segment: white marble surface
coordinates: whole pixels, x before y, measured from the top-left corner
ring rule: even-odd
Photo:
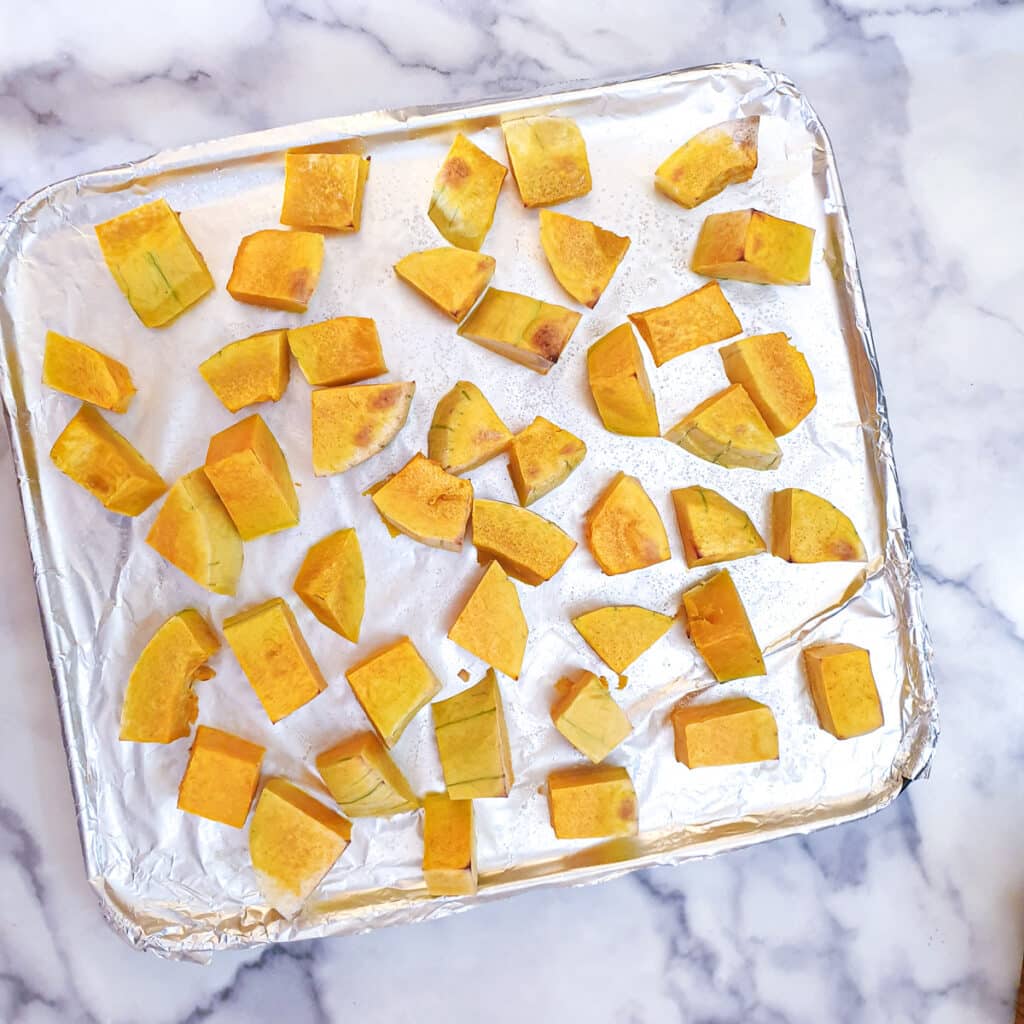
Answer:
[[[1024,665],[1024,604],[1016,503],[1024,499],[1018,444],[1024,435],[1024,260],[1020,255],[1024,7],[980,2],[669,3],[356,3],[325,0],[181,0],[163,19],[123,0],[87,6],[74,0],[0,1],[0,213],[49,180],[185,142],[360,109],[474,98],[579,78],[629,74],[751,56],[794,76],[830,127],[846,189],[889,401],[906,504],[923,573],[944,719],[932,775],[881,814],[860,823],[679,869],[661,869],[595,888],[530,895],[431,925],[216,958],[209,967],[164,962],[134,952],[108,931],[86,887],[6,440],[0,444],[0,669],[6,697],[0,704],[0,1020],[5,1022],[138,1021],[511,1021],[860,1022],[955,1024],[1009,1021],[1024,944],[1024,818],[1016,776],[1024,761],[1020,680]]]

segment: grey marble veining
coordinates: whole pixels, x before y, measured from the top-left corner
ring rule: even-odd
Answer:
[[[1009,1021],[1024,944],[1024,821],[1016,775],[1024,764],[1020,680],[1024,666],[1024,593],[1018,507],[1024,498],[1019,451],[1024,431],[1024,265],[1019,185],[1024,149],[1019,98],[1024,80],[1024,6],[987,2],[641,3],[368,3],[187,0],[161,21],[131,3],[0,3],[0,213],[49,180],[189,141],[361,109],[473,98],[582,78],[635,74],[717,60],[755,57],[790,74],[807,93],[830,129],[845,185],[889,402],[906,505],[924,578],[944,723],[932,775],[885,811],[863,822],[678,869],[660,869],[595,888],[532,894],[426,926],[218,958],[205,969],[133,953],[106,929],[85,882],[6,440],[0,447],[0,667],[4,681],[0,769],[0,1020],[5,1022],[150,1021],[522,1021],[957,1024]]]

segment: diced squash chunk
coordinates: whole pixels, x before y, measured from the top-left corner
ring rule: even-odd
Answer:
[[[548,777],[548,794],[551,825],[558,839],[606,838],[636,835],[638,830],[638,801],[628,772],[624,767],[599,765],[552,771]]]
[[[572,621],[573,625],[596,654],[616,673],[621,674],[671,628],[674,619],[670,616],[637,606],[619,605],[598,608],[575,617]]]
[[[475,468],[506,450],[512,438],[512,434],[478,387],[467,381],[459,381],[437,404],[428,435],[428,456],[449,473],[460,474]]]
[[[479,250],[492,224],[496,205],[501,187],[507,172],[505,167],[458,133],[437,175],[428,212],[429,217],[443,237],[454,246],[475,251]]]
[[[594,343],[587,352],[587,365],[589,385],[602,422],[609,431],[630,436],[659,437],[661,431],[654,397],[638,343],[630,324],[622,324]]]
[[[247,406],[268,401],[278,401],[286,390],[290,375],[290,361],[286,330],[272,330],[259,333],[229,344],[200,364],[199,371],[222,404],[233,413]]]
[[[585,443],[573,434],[538,415],[529,426],[513,437],[509,447],[509,473],[521,505],[529,506],[560,486],[582,462],[587,452]]]
[[[601,762],[617,746],[631,734],[632,726],[627,716],[611,697],[605,680],[587,671],[581,671],[575,679],[564,678],[556,684],[556,699],[551,710],[551,718],[558,731],[575,747],[595,764]]]
[[[711,489],[698,486],[672,490],[672,496],[683,545],[686,563],[689,568],[738,559],[764,552],[766,548],[764,541],[745,512]]]
[[[704,460],[726,468],[745,468],[759,470],[777,469],[783,455],[771,431],[742,385],[734,384],[700,404],[666,433],[665,438]]]
[[[308,383],[317,386],[333,386],[354,383],[384,374],[387,370],[375,321],[371,318],[343,316],[316,323],[289,329],[287,333],[289,347]]]
[[[354,643],[358,643],[364,610],[365,584],[364,566],[358,538],[355,529],[342,529],[329,535],[310,547],[294,582],[294,590],[319,621],[330,629]]]
[[[435,702],[432,706],[435,734],[447,792],[452,799],[470,799],[508,796],[514,781],[509,743],[500,690],[493,669],[489,669],[481,682],[444,701]]]
[[[458,333],[499,354],[545,375],[560,357],[579,321],[580,314],[566,308],[516,293],[489,288],[483,298],[458,329]]]
[[[125,413],[136,391],[129,370],[125,365],[84,343],[49,330],[46,337],[43,365],[42,384],[114,413]]]
[[[244,826],[257,787],[265,748],[222,730],[204,726],[198,726],[185,772],[180,784],[177,806],[182,811],[237,828]]]
[[[541,244],[553,273],[566,292],[578,302],[590,308],[594,307],[607,287],[630,245],[630,239],[602,228],[591,222],[547,210],[541,210],[539,216]]]
[[[658,168],[655,175],[655,183],[660,191],[686,208],[693,208],[723,191],[729,185],[750,180],[757,166],[759,117],[755,116],[721,123],[701,131],[669,156]]]
[[[671,715],[675,736],[675,755],[677,760],[691,768],[749,763],[779,759],[778,733],[775,718],[770,708],[749,698],[741,697],[709,704],[678,706]]]
[[[276,723],[307,703],[324,690],[327,684],[302,634],[290,608],[281,598],[275,598],[225,619],[222,627],[224,634],[247,678],[271,721]]]
[[[603,573],[607,575],[616,575],[644,568],[668,560],[670,553],[667,535],[658,511],[638,480],[620,472],[589,511],[585,531],[588,544]]]
[[[143,324],[148,327],[161,327],[173,320],[213,289],[214,283],[204,260],[182,225],[179,216],[164,199],[157,199],[95,226],[95,230],[104,259],[118,286]]]
[[[838,561],[866,561],[866,552],[858,533],[848,517],[828,501],[808,491],[797,488],[791,488],[774,493],[772,503],[772,554],[794,563],[808,563]]]
[[[814,235],[814,229],[752,209],[709,215],[705,220],[697,241],[691,268],[701,275],[763,284],[800,285],[809,284]]]
[[[318,283],[323,261],[324,240],[322,235],[315,232],[268,229],[256,232],[243,238],[238,247],[227,289],[236,301],[293,312],[305,312]]]
[[[429,894],[433,896],[472,895],[477,892],[477,875],[473,804],[471,800],[453,799],[442,793],[429,793],[424,798],[424,839],[423,874]]]
[[[532,512],[509,503],[486,499],[476,499],[473,504],[473,540],[480,564],[495,559],[508,574],[533,587],[552,578],[576,548],[576,542],[555,524]]]
[[[361,707],[387,748],[393,748],[410,721],[441,689],[440,683],[407,636],[376,651],[346,671],[346,677]]]
[[[172,616],[162,624],[143,649],[130,673],[121,718],[120,737],[121,741],[167,743],[188,735],[197,715],[198,701],[192,685],[204,675],[202,671],[207,661],[221,647],[217,636],[196,610],[187,609]]]
[[[348,817],[386,817],[420,808],[420,802],[376,735],[371,732],[362,732],[343,741],[318,756],[316,763],[317,769],[336,802]]]
[[[502,127],[512,172],[523,203],[528,208],[555,204],[587,194],[591,188],[591,175],[585,143],[576,123],[572,119],[546,116],[531,116],[504,121]]]
[[[870,664],[870,656],[867,650],[850,644],[840,643],[826,643],[805,648],[803,652],[804,662],[811,693],[821,727],[841,740],[866,734],[882,727],[884,718],[879,695]]]
[[[110,511],[133,517],[142,513],[167,490],[167,485],[149,462],[91,406],[83,405],[66,426],[52,447],[50,457],[57,468],[75,482],[92,494]]]
[[[528,628],[515,586],[497,562],[491,562],[459,613],[448,634],[451,640],[492,667],[515,679],[519,677],[527,640]]]
[[[312,393],[312,459],[315,475],[322,476],[344,472],[376,455],[391,443],[406,423],[415,390],[415,382],[390,382],[382,384],[349,386],[318,389]]]
[[[635,326],[646,343],[657,367],[692,350],[735,336],[743,330],[740,323],[717,281],[713,281],[669,304],[629,315],[629,319]]]
[[[270,905],[286,918],[297,913],[347,847],[351,836],[351,823],[284,778],[272,778],[266,782],[258,799],[249,830],[250,855],[260,888]]]
[[[327,229],[348,232],[359,231],[364,189],[370,166],[370,160],[356,153],[287,153],[285,159],[285,183],[280,223],[296,228]]]
[[[682,610],[687,633],[717,681],[722,682],[737,678],[766,674],[763,658],[744,606],[728,571],[722,569],[683,593]]]
[[[394,265],[396,273],[439,309],[457,322],[462,320],[487,286],[495,271],[495,261],[493,257],[457,247],[442,247],[410,254]]]

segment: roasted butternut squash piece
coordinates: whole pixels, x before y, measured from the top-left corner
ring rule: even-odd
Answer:
[[[504,121],[502,127],[512,172],[523,203],[528,208],[555,204],[587,194],[591,188],[591,176],[585,143],[576,122],[567,118],[544,116],[530,116]]]
[[[774,493],[772,504],[772,554],[794,563],[807,563],[837,561],[866,561],[866,554],[864,546],[851,520],[827,500],[808,491],[796,488],[791,488]]]
[[[509,447],[509,473],[521,506],[529,506],[562,484],[584,459],[587,451],[585,443],[573,434],[539,415],[529,426],[512,438]]]
[[[711,489],[698,486],[693,486],[671,491],[684,550],[687,566],[691,568],[740,558],[761,553],[767,550],[764,541],[745,512]]]
[[[459,381],[437,404],[428,435],[428,455],[450,473],[461,474],[479,466],[507,449],[512,439],[512,434],[476,385],[466,381]]]
[[[570,297],[590,308],[594,307],[607,287],[630,245],[630,239],[602,228],[591,222],[543,209],[539,213],[541,244],[553,273]]]
[[[711,277],[732,279],[763,284],[788,285],[809,285],[814,230],[803,225],[778,218],[754,209],[709,215],[705,220],[698,238],[691,266],[696,273]]]
[[[528,628],[515,586],[497,562],[491,562],[459,613],[448,634],[451,640],[495,669],[517,680],[521,669],[527,640]]]
[[[697,348],[735,336],[743,330],[740,323],[717,281],[713,281],[666,305],[631,314],[629,318],[645,341],[657,366]]]
[[[473,542],[477,550],[479,562],[497,561],[507,573],[525,583],[534,586],[553,578],[578,545],[556,524],[532,512],[509,503],[486,499],[475,499],[473,505]]]
[[[287,153],[285,157],[285,184],[280,222],[291,227],[355,232],[359,230],[364,189],[370,167],[370,160],[357,153],[326,153]]]
[[[354,383],[387,373],[387,368],[375,322],[372,318],[345,316],[288,330],[288,344],[304,376],[310,384],[332,386]]]
[[[286,390],[290,375],[290,359],[286,330],[270,330],[231,343],[200,364],[199,371],[217,397],[228,410],[234,413],[247,406],[268,401],[278,401]]]
[[[755,116],[720,123],[703,130],[670,155],[658,168],[655,175],[655,183],[660,191],[686,208],[693,208],[723,191],[729,185],[750,180],[757,166],[759,117]]]
[[[637,479],[619,472],[589,512],[586,525],[586,537],[592,553],[605,575],[616,575],[641,569],[668,560],[671,554],[664,526],[655,506]]]
[[[717,681],[722,682],[737,678],[766,674],[763,658],[745,609],[728,570],[722,569],[682,594],[682,611],[688,634]]]
[[[479,250],[492,224],[496,205],[502,184],[507,172],[505,167],[459,133],[456,137],[435,180],[428,215],[442,236],[454,246],[475,251]]]
[[[456,247],[442,247],[409,254],[397,263],[394,268],[398,276],[408,283],[440,310],[457,322],[463,319],[487,286],[494,273],[495,261],[491,256]]]
[[[364,610],[365,592],[365,575],[361,549],[356,531],[350,528],[336,531],[310,547],[304,559],[294,583],[295,592],[323,625],[354,643],[358,643]]]
[[[639,347],[630,324],[622,324],[593,344],[588,351],[587,359],[588,379],[597,409],[606,428],[612,432],[632,436],[658,437],[661,433],[654,396]]]
[[[591,648],[612,670],[621,675],[638,658],[668,632],[675,620],[670,616],[637,606],[620,605],[598,608],[572,618],[573,625]]]
[[[243,238],[237,251],[226,290],[239,302],[293,312],[305,312],[318,283],[323,261],[324,241],[321,233],[270,229],[253,233]]]
[[[46,337],[43,366],[43,384],[83,401],[115,413],[125,413],[136,391],[128,368],[120,362],[81,342],[48,330]]]

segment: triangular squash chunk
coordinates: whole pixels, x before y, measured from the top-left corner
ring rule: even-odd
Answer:
[[[629,247],[630,239],[599,227],[594,223],[547,210],[541,210],[539,216],[541,244],[555,277],[572,298],[592,309],[606,288]]]
[[[864,561],[866,557],[864,546],[850,519],[828,501],[806,490],[791,488],[773,494],[772,551],[774,555],[794,563],[809,563],[833,561]]]
[[[515,585],[497,562],[491,562],[458,616],[448,635],[451,640],[495,669],[517,680],[522,664],[528,630]]]
[[[521,505],[529,506],[562,484],[584,459],[587,450],[584,442],[570,432],[559,427],[543,417],[537,416],[531,424],[514,437],[509,446],[509,473]]]
[[[761,553],[767,550],[764,541],[745,512],[711,489],[698,486],[693,486],[671,491],[683,544],[686,563],[691,568],[740,558]]]
[[[609,431],[623,435],[659,437],[660,429],[655,399],[637,340],[630,324],[622,324],[591,345],[587,355],[588,382],[602,422]]]
[[[607,606],[579,615],[572,620],[574,626],[594,652],[615,672],[621,674],[642,654],[647,650],[670,629],[674,621],[673,617],[636,606]]]
[[[473,251],[479,250],[492,224],[499,193],[507,172],[504,166],[492,158],[460,133],[456,137],[436,177],[428,213],[430,219],[444,238],[453,245]]]
[[[396,273],[443,312],[458,322],[462,320],[487,286],[494,272],[495,260],[492,256],[454,247],[441,247],[412,253],[395,264]]]
[[[586,521],[585,534],[592,553],[604,574],[615,575],[641,569],[670,559],[668,539],[660,515],[638,479],[620,472],[590,510]]]
[[[460,474],[478,466],[506,450],[513,436],[478,387],[467,381],[460,381],[438,402],[428,434],[428,455],[448,472]]]

